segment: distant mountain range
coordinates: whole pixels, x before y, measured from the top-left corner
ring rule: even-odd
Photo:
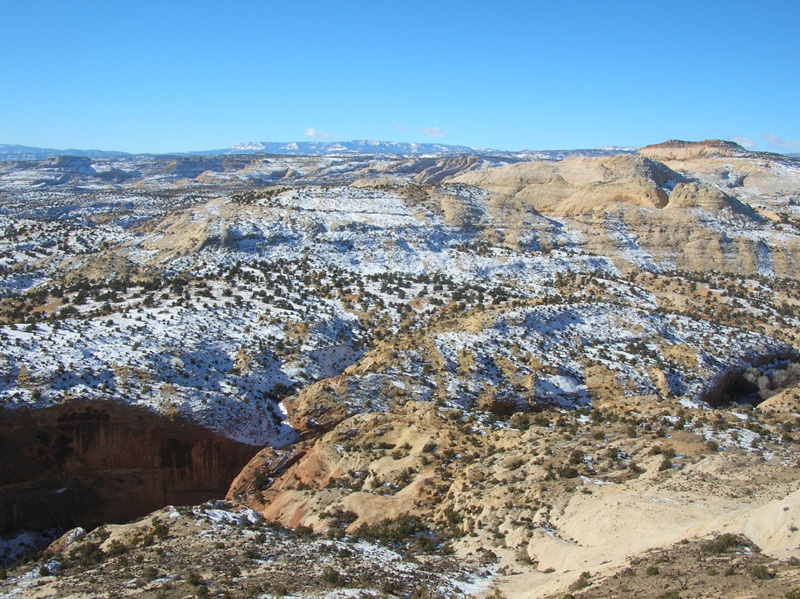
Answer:
[[[592,157],[616,154],[631,154],[637,151],[638,147],[604,146],[586,149],[536,150],[508,151],[448,144],[356,140],[339,142],[318,141],[284,142],[248,142],[234,144],[227,148],[187,152],[135,154],[117,151],[42,148],[10,144],[0,144],[0,161],[36,161],[65,155],[92,158],[121,158],[137,156],[215,156],[260,154],[283,155],[319,155],[363,154],[408,156],[433,155],[472,155],[512,157],[525,160],[561,160],[576,156]],[[786,153],[787,157],[800,158],[800,153]]]
[[[42,148],[11,144],[0,144],[0,160],[4,161],[13,160],[39,160],[56,157],[62,155],[96,158],[108,158],[129,155],[123,152],[115,151],[89,150],[69,149],[63,150],[48,148]]]
[[[253,142],[236,144],[224,150],[212,150],[207,153],[216,154],[220,153],[227,154],[255,153],[312,155],[350,153],[373,154],[479,154],[496,153],[496,150],[455,145],[450,145],[431,143],[414,143],[358,140],[339,142],[319,142],[313,141],[282,143],[278,142]]]
[[[492,155],[515,156],[527,159],[542,159],[559,160],[572,156],[595,156],[636,152],[637,148],[608,146],[592,149],[524,151],[516,152],[456,145],[429,143],[413,143],[357,140],[342,142],[257,142],[239,143],[223,149],[161,154],[163,156],[208,156],[254,154],[293,155],[378,154],[401,155]],[[0,161],[13,161],[40,160],[65,155],[94,158],[115,158],[133,156],[133,154],[117,151],[41,148],[18,145],[0,144]]]

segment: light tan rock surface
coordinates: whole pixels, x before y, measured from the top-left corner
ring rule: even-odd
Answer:
[[[470,172],[456,176],[451,180],[476,185],[529,207],[547,216],[565,218],[587,236],[587,247],[593,254],[614,256],[616,265],[623,271],[641,267],[754,274],[773,270],[779,276],[798,276],[797,258],[800,248],[796,236],[780,233],[795,218],[785,198],[795,203],[800,196],[800,170],[786,157],[750,153],[730,142],[712,140],[704,142],[670,142],[644,148],[638,154],[591,158],[571,158],[558,162],[529,162]]]
[[[606,209],[621,203],[649,207],[662,207],[668,203],[667,193],[659,187],[671,180],[682,179],[663,165],[646,158],[628,155],[620,155],[598,158],[570,158],[558,163],[544,162],[520,163],[483,171],[476,171],[456,176],[454,181],[476,185],[497,193],[514,196],[546,215],[568,216]]]
[[[704,444],[703,412],[684,413],[688,427],[674,430],[662,416],[679,411],[667,401],[656,414],[652,398],[637,405],[609,405],[603,411],[611,419],[592,423],[554,412],[512,417],[509,428],[495,428],[476,418],[423,403],[410,402],[389,414],[365,414],[348,419],[323,437],[258,498],[249,492],[237,497],[267,517],[291,526],[302,524],[324,531],[330,523],[322,514],[341,509],[354,514],[350,532],[363,523],[375,524],[402,514],[418,515],[456,533],[456,552],[466,555],[488,546],[501,558],[500,588],[510,598],[541,597],[565,591],[584,570],[596,577],[615,573],[649,550],[668,547],[687,539],[707,539],[723,533],[744,534],[771,558],[785,560],[795,554],[800,544],[796,528],[800,520],[800,454],[795,444],[783,445],[765,441],[765,452],[752,450],[745,441],[727,444],[725,451],[712,451]],[[732,429],[718,428],[723,436],[747,422],[757,422],[778,431],[787,417],[749,412],[745,422],[731,414],[719,415]],[[651,413],[632,427],[640,410]]]

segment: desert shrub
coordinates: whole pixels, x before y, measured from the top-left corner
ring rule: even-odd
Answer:
[[[340,508],[342,507],[336,507],[336,508],[323,512],[319,515],[323,518],[330,520],[330,527],[338,529],[343,529],[345,528],[358,519],[358,515],[354,512]]]
[[[158,577],[159,573],[157,569],[153,566],[149,566],[142,572],[142,577],[146,582],[150,582]]]
[[[516,413],[512,415],[510,421],[510,425],[515,428],[523,432],[528,430],[531,424],[529,415],[522,413]]]
[[[520,458],[519,458],[512,460],[508,465],[508,470],[512,471],[517,469],[524,465],[524,460]]]
[[[205,584],[205,581],[201,575],[195,570],[190,570],[185,574],[185,579],[188,584],[195,587],[200,586]]]
[[[111,541],[107,550],[106,555],[111,558],[120,556],[125,554],[128,550],[126,546],[117,540]]]
[[[244,558],[252,560],[260,559],[261,553],[256,548],[252,547],[247,547],[244,552]]]
[[[749,570],[749,573],[754,580],[766,580],[771,579],[775,577],[775,573],[770,570],[762,564],[752,566]]]
[[[443,513],[448,526],[452,528],[453,527],[458,527],[463,521],[463,515],[456,511],[451,507],[447,507]]]
[[[336,587],[343,586],[344,581],[340,573],[335,569],[329,566],[325,568],[321,576],[321,580],[326,586],[331,587]]]
[[[151,530],[154,536],[159,539],[163,540],[167,538],[169,533],[169,529],[167,525],[159,518],[156,517],[151,520]]]
[[[656,576],[661,573],[658,567],[654,565],[649,565],[646,570],[646,574],[649,576]]]
[[[75,549],[70,552],[70,558],[77,561],[80,566],[86,568],[91,567],[101,562],[106,558],[98,543],[86,543]]]
[[[558,470],[559,477],[565,479],[569,479],[578,477],[579,473],[577,469],[572,466],[565,466]]]
[[[656,445],[649,450],[648,455],[662,455],[666,458],[673,458],[676,456],[676,452],[674,448],[670,447],[663,447],[659,445]]]
[[[398,595],[403,592],[404,588],[403,584],[396,580],[388,579],[382,582],[380,586],[380,590],[382,594],[389,595]]]
[[[253,486],[255,490],[259,491],[263,491],[268,487],[270,483],[269,478],[262,472],[257,469],[253,476],[252,481]]]
[[[294,530],[296,536],[302,538],[306,538],[312,536],[314,532],[312,527],[304,525],[298,525]]]
[[[701,549],[704,553],[713,554],[719,554],[724,553],[739,546],[753,547],[752,543],[744,537],[730,533],[724,533],[702,544]]]
[[[355,536],[368,541],[376,541],[386,545],[393,546],[406,545],[412,548],[428,553],[436,549],[438,540],[418,516],[405,514],[394,518],[389,518],[374,524],[362,524],[355,532]]]
[[[569,463],[573,465],[577,465],[583,462],[585,454],[581,449],[576,449],[570,454]]]
[[[398,474],[397,479],[397,484],[404,486],[410,483],[413,478],[414,474],[414,470],[410,468],[406,468]]]
[[[579,577],[569,588],[570,591],[576,591],[584,589],[590,585],[589,579],[591,578],[591,574],[587,571],[583,571]]]

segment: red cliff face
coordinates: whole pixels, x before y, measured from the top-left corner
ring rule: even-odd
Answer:
[[[128,521],[169,504],[196,504],[211,498],[224,496],[231,482],[259,448],[232,441],[179,418],[166,418],[143,408],[98,402],[72,402],[66,405],[37,410],[0,410],[0,532],[18,528],[40,529],[55,526],[71,527],[76,526],[92,527],[102,523]]]

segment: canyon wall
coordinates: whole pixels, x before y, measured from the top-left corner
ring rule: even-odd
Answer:
[[[167,418],[143,408],[104,402],[77,401],[45,409],[0,411],[0,533],[17,528],[42,529],[55,526],[68,527],[78,526],[91,527],[104,523],[127,521],[169,504],[196,504],[211,498],[224,496],[231,482],[259,448],[232,441],[178,417]]]

